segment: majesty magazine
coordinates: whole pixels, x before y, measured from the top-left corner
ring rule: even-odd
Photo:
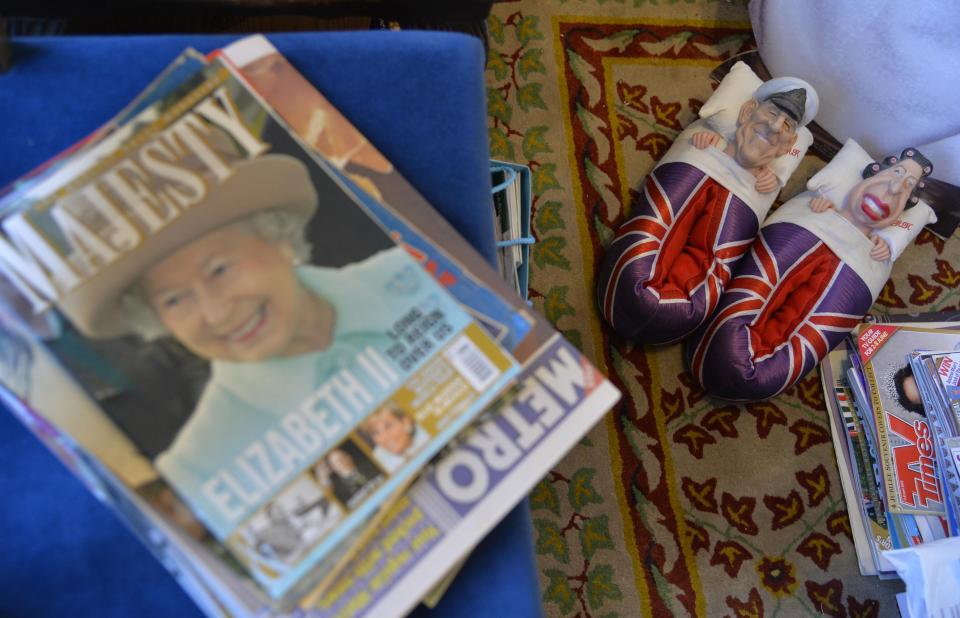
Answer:
[[[14,192],[3,204],[0,268],[7,279],[7,318],[29,322],[44,318],[43,344],[100,407],[87,411],[128,439],[132,459],[103,457],[117,442],[86,434],[84,422],[70,436],[95,458],[113,463],[112,473],[127,479],[130,460],[141,470],[130,487],[158,506],[180,501],[188,508],[175,514],[196,537],[212,537],[272,598],[282,597],[509,385],[519,369],[515,361],[379,224],[334,174],[329,173],[242,83],[221,66],[196,87],[156,102],[137,116],[138,129],[106,138],[96,156],[83,152],[25,192]]]
[[[23,399],[21,418],[134,529],[207,614],[239,616],[402,616],[457,568],[473,547],[614,404],[620,395],[594,367],[524,302],[361,133],[262,36],[246,38],[213,55],[205,67],[192,52],[140,95],[132,113],[62,157],[0,204],[2,214],[28,210],[116,151],[152,140],[158,113],[165,113],[214,78],[226,83],[237,121],[270,149],[250,158],[234,135],[211,148],[232,168],[251,159],[293,153],[307,164],[311,176],[333,184],[350,207],[343,209],[376,226],[379,239],[365,250],[354,237],[355,219],[319,218],[324,199],[306,228],[324,242],[313,242],[305,265],[346,269],[374,255],[385,233],[387,250],[400,246],[418,269],[451,295],[469,320],[469,340],[498,371],[485,400],[475,391],[475,407],[444,414],[457,437],[433,435],[425,416],[444,396],[413,398],[400,407],[414,423],[397,414],[380,416],[384,446],[390,427],[402,426],[393,450],[424,453],[423,434],[440,450],[428,464],[407,455],[399,470],[415,469],[420,475],[404,478],[390,471],[389,453],[365,429],[365,419],[289,485],[301,488],[273,512],[249,518],[248,535],[215,536],[157,470],[184,427],[190,427],[216,369],[174,336],[129,334],[107,340],[87,338],[58,311],[34,312],[12,282],[2,332],[12,340],[22,340],[28,361],[1,364],[5,386]],[[405,326],[401,318],[388,323],[388,334],[425,333],[443,345],[428,317]],[[296,549],[317,533],[329,546],[321,559]],[[281,553],[314,559],[298,577]],[[438,388],[437,373],[404,378],[424,388]],[[387,349],[372,365],[414,359],[416,350],[394,358]],[[83,430],[86,416],[109,437],[92,440]],[[496,351],[507,351],[521,366],[519,374],[506,363],[498,365]],[[52,392],[30,387],[40,369],[45,383],[64,386]],[[358,519],[345,529],[346,517],[329,519],[331,506]],[[304,475],[321,490],[319,494],[301,482]],[[61,414],[66,407],[86,409],[82,414]],[[240,471],[251,462],[243,455],[237,463]],[[262,438],[265,452],[274,447]],[[487,402],[486,412],[473,416]]]

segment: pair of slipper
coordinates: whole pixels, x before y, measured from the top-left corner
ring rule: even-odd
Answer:
[[[847,193],[862,179],[861,172],[873,159],[851,139],[828,164],[807,183],[807,190],[765,217],[776,195],[760,195],[733,169],[734,161],[715,148],[699,149],[690,146],[691,134],[704,128],[700,119],[685,130],[646,180],[632,217],[621,226],[607,251],[598,278],[598,301],[603,316],[620,335],[642,344],[660,344],[685,341],[685,356],[694,378],[713,396],[737,401],[762,400],[783,392],[808,372],[860,322],[888,279],[893,262],[924,226],[937,220],[931,208],[921,200],[894,224],[881,233],[891,252],[890,259],[880,261],[869,256],[873,243],[835,210],[815,213],[809,204],[818,194],[841,206]],[[808,143],[795,156],[802,157]]]

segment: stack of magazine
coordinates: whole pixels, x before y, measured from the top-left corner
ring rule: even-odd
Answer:
[[[616,402],[620,394],[581,354],[529,308],[516,291],[437,214],[394,168],[264,37],[254,35],[205,57],[188,49],[123,111],[80,143],[11,185],[0,198],[0,368],[2,401],[138,534],[206,613],[213,616],[398,616],[440,593],[469,551]]]
[[[841,479],[860,569],[865,576],[896,577],[895,567],[884,556],[884,550],[902,549],[957,535],[960,510],[960,314],[956,312],[893,316],[872,316],[853,331],[846,346],[833,350],[821,364],[821,374]]]
[[[529,246],[535,241],[530,232],[531,186],[531,173],[529,167],[521,164],[492,160],[491,164],[495,225],[497,235],[498,263],[502,277],[521,295],[526,299],[529,269]]]

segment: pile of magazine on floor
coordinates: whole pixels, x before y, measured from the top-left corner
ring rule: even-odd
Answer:
[[[250,37],[206,57],[188,50],[107,125],[7,189],[0,200],[3,234],[0,238],[0,371],[3,402],[142,538],[194,599],[209,615],[397,616],[440,594],[464,558],[619,398],[619,393],[589,362],[529,307],[489,264],[450,228],[392,166],[264,37]]]
[[[492,160],[491,165],[491,173],[498,251],[497,255],[499,268],[503,279],[516,290],[518,294],[526,298],[529,270],[529,245],[535,241],[530,232],[531,200],[531,173],[528,166],[511,162]]]
[[[865,575],[897,577],[898,569],[885,551],[913,548],[958,535],[958,516],[960,512],[960,312],[909,315],[873,316],[855,329],[845,347],[835,348],[821,364],[821,375],[860,571]]]

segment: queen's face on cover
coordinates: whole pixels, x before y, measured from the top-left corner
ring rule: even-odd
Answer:
[[[294,252],[287,242],[266,240],[243,224],[232,224],[204,235],[176,251],[147,270],[140,280],[140,286],[161,323],[171,334],[195,354],[208,359],[232,362],[254,362],[273,357],[293,356],[324,348],[328,344],[335,317],[328,303],[302,286],[296,275]]]

